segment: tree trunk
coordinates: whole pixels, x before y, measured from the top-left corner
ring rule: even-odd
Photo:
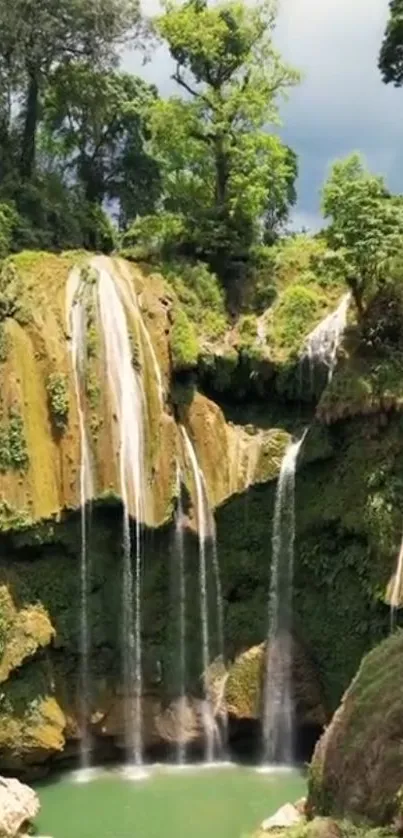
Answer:
[[[35,168],[36,146],[36,134],[39,112],[39,85],[37,73],[35,70],[29,72],[29,77],[26,104],[20,163],[20,174],[23,180],[28,180],[31,178]]]
[[[350,285],[354,302],[356,306],[358,317],[358,322],[362,323],[364,316],[363,295],[362,291],[359,286],[358,280],[351,280]]]
[[[228,162],[226,153],[223,146],[223,139],[221,136],[216,138],[215,145],[215,163],[216,173],[215,196],[217,210],[223,210],[226,203],[228,175]]]

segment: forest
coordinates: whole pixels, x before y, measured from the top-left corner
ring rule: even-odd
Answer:
[[[264,274],[269,275],[275,247],[290,235],[289,222],[297,197],[298,158],[281,140],[279,109],[282,101],[302,79],[297,69],[286,64],[275,47],[276,2],[267,0],[249,6],[240,0],[209,5],[203,0],[181,3],[165,2],[160,15],[146,20],[136,0],[63,0],[61,14],[58,0],[0,0],[0,257],[25,249],[60,251],[83,248],[108,253],[119,250],[134,259],[204,262],[224,286],[230,307],[243,308]],[[355,154],[334,163],[322,190],[323,231],[317,235],[323,244],[318,270],[331,271],[351,287],[360,319],[373,293],[399,273],[403,216],[403,197],[390,194],[382,178],[368,171],[364,160]],[[136,49],[149,62],[159,42],[167,46],[176,68],[171,78],[176,90],[170,98],[162,98],[155,87],[120,69],[123,48]],[[403,85],[403,26],[400,0],[393,0],[378,61],[385,84]]]

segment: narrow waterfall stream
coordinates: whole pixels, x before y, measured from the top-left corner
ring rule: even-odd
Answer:
[[[293,761],[294,720],[292,694],[292,591],[294,556],[295,524],[295,474],[298,455],[305,436],[306,431],[300,440],[289,445],[283,458],[276,493],[272,542],[272,558],[269,615],[263,712],[263,764],[281,764],[290,765]]]
[[[81,526],[80,597],[80,716],[81,731],[80,750],[80,766],[83,770],[90,768],[90,757],[91,745],[89,729],[89,720],[91,701],[89,672],[90,636],[88,613],[88,583],[87,536],[87,503],[93,496],[93,484],[90,457],[90,450],[86,432],[85,415],[81,393],[84,383],[86,355],[86,331],[85,290],[80,281],[81,276],[79,269],[74,269],[70,274],[67,287],[66,306],[66,317],[71,341],[70,346],[77,408],[79,423],[80,445],[80,504]]]
[[[200,599],[202,638],[202,661],[204,684],[203,719],[203,724],[205,736],[205,762],[212,762],[214,757],[215,723],[210,700],[206,686],[206,680],[210,662],[210,644],[208,610],[206,551],[207,529],[209,512],[206,502],[203,484],[203,478],[198,463],[195,450],[185,428],[181,427],[187,454],[191,466],[196,494],[198,535],[199,543],[199,565]]]
[[[115,277],[104,266],[102,260],[94,260],[98,275],[98,293],[101,325],[105,349],[108,379],[118,422],[120,443],[119,450],[120,488],[124,511],[123,518],[123,659],[125,699],[125,738],[128,764],[138,766],[142,764],[143,754],[142,727],[142,664],[141,619],[142,550],[141,535],[141,523],[144,519],[145,480],[144,469],[143,431],[144,427],[143,408],[144,395],[140,381],[132,366],[132,353],[126,316]],[[134,508],[135,526],[135,577],[133,581],[131,558],[132,544],[130,508]]]
[[[403,583],[403,537],[402,539],[398,556],[396,571],[390,601],[390,617],[391,631],[394,631],[396,623],[396,611],[401,603],[401,599]]]
[[[348,309],[351,297],[350,291],[342,297],[342,298],[337,308],[323,319],[307,337],[301,359],[301,363],[307,360],[309,367],[309,374],[311,389],[314,390],[314,377],[315,365],[321,364],[328,368],[327,377],[328,383],[331,381],[337,361],[337,352],[346,327]]]
[[[178,610],[179,636],[179,734],[177,744],[177,764],[184,765],[186,758],[186,708],[187,704],[186,695],[186,588],[185,565],[184,533],[183,522],[182,487],[182,476],[179,463],[177,463],[177,493],[178,503],[176,513],[175,540],[175,552],[177,567],[179,594]]]

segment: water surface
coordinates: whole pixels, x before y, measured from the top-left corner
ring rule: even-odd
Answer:
[[[77,782],[71,775],[37,788],[41,802],[41,815],[38,822],[38,833],[56,838],[240,838],[255,830],[263,819],[273,814],[278,807],[288,801],[293,802],[305,793],[305,778],[297,771],[287,771],[260,773],[253,769],[233,766],[218,768],[192,768],[173,770],[162,766],[152,768],[148,776],[138,780],[125,778],[117,772],[104,772],[88,782]]]

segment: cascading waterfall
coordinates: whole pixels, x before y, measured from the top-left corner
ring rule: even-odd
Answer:
[[[314,370],[316,364],[324,365],[327,369],[328,383],[331,379],[337,362],[337,353],[343,333],[345,329],[347,320],[347,315],[351,294],[348,292],[343,296],[337,309],[325,317],[306,338],[305,344],[301,360],[301,364],[306,360],[309,365],[309,369],[311,390],[314,390]]]
[[[292,677],[292,590],[295,530],[295,476],[297,459],[306,431],[300,440],[289,445],[283,458],[276,492],[272,544],[272,561],[269,612],[270,623],[268,632],[263,713],[263,759],[265,764],[291,764],[293,759],[293,711],[291,683]]]
[[[90,457],[90,450],[86,433],[84,409],[81,396],[81,389],[85,371],[86,351],[86,334],[85,287],[81,282],[81,275],[79,269],[74,269],[70,274],[67,287],[66,314],[70,337],[70,343],[76,400],[79,422],[80,444],[80,502],[81,524],[80,601],[80,711],[81,723],[80,762],[82,770],[90,767],[90,752],[91,746],[88,722],[91,702],[89,676],[90,634],[88,616],[88,578],[86,510],[88,501],[93,497],[93,486]]]
[[[160,405],[162,406],[164,402],[164,390],[161,372],[152,342],[148,331],[143,320],[136,296],[132,286],[132,278],[124,262],[120,261],[119,264],[120,273],[125,281],[121,287],[124,298],[129,307],[136,315],[136,322],[140,330],[141,334],[147,345],[153,367],[158,393]],[[144,361],[141,339],[139,343],[142,364]]]
[[[118,422],[120,443],[119,450],[120,486],[123,508],[123,658],[125,696],[125,736],[128,762],[137,766],[142,764],[143,751],[142,732],[142,669],[141,614],[142,553],[141,536],[141,523],[144,519],[144,501],[145,495],[143,421],[144,395],[141,382],[132,365],[132,355],[125,311],[119,292],[119,284],[105,266],[101,257],[93,261],[98,273],[98,294],[101,325],[105,350],[108,379]],[[132,541],[130,519],[130,508],[134,508],[135,522],[135,578],[133,582],[131,558]],[[133,614],[133,595],[134,599],[134,619]]]
[[[198,535],[199,543],[199,565],[200,601],[202,636],[202,661],[204,681],[203,722],[205,737],[205,761],[213,762],[214,754],[215,725],[213,711],[206,686],[206,679],[210,664],[210,646],[208,612],[207,574],[206,559],[206,550],[208,515],[208,508],[206,508],[206,501],[203,484],[203,477],[198,464],[196,454],[193,446],[185,428],[181,426],[182,433],[193,476],[196,494]]]
[[[179,611],[178,615],[179,629],[179,733],[177,745],[177,764],[184,765],[186,758],[186,636],[186,590],[183,515],[182,496],[182,477],[179,463],[177,463],[177,494],[178,502],[176,514],[175,541],[175,552],[177,564],[179,591]]]

